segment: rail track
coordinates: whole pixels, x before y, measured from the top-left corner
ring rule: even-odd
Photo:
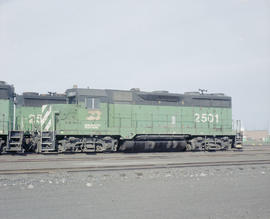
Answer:
[[[254,156],[258,154],[270,155],[270,150],[255,150],[241,151],[226,151],[217,153],[213,152],[176,152],[168,153],[164,152],[154,153],[122,153],[100,154],[83,154],[79,153],[75,154],[49,154],[51,155],[43,154],[36,154],[14,155],[9,155],[0,157],[0,163],[13,163],[36,162],[47,162],[68,161],[93,161],[110,159],[111,160],[119,160],[147,159],[152,158],[163,159],[167,159],[173,157],[179,156],[179,157],[183,156],[187,154],[194,156],[203,157],[224,157],[247,156]]]
[[[270,158],[265,160],[251,160],[229,161],[225,161],[191,162],[174,163],[158,164],[145,164],[123,165],[118,165],[96,166],[74,167],[58,167],[44,168],[10,169],[0,170],[0,175],[6,175],[27,174],[44,174],[60,172],[68,172],[66,173],[75,172],[79,172],[102,171],[108,171],[131,170],[154,169],[174,168],[195,167],[223,166],[234,166],[253,165],[257,165],[270,164]]]

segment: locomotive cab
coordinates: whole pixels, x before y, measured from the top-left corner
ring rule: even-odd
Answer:
[[[107,95],[105,91],[104,90],[92,89],[76,88],[72,88],[74,89],[69,89],[66,91],[67,101],[68,104],[75,104],[79,105],[88,109],[96,109],[100,108],[100,103],[103,102],[107,102]]]
[[[14,121],[14,98],[15,96],[14,89],[13,85],[10,85],[3,81],[0,81],[0,153],[2,150],[6,150],[8,144],[8,140],[10,135],[11,130],[13,129]]]

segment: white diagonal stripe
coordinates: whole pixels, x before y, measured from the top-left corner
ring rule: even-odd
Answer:
[[[48,111],[46,112],[44,116],[42,114],[41,122],[42,127],[50,115],[51,113],[51,106],[50,106]]]
[[[51,122],[52,122],[50,119],[44,130],[47,131],[49,130],[51,126]]]
[[[42,114],[46,108],[48,105],[42,105]]]

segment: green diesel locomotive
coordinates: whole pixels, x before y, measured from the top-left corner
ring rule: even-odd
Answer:
[[[225,150],[233,148],[241,148],[242,141],[241,134],[232,128],[232,109],[231,98],[220,93],[208,94],[197,92],[189,92],[182,94],[176,94],[165,91],[144,92],[137,89],[126,90],[86,89],[76,87],[65,91],[65,95],[52,94],[46,95],[41,95],[33,93],[26,93],[17,96],[15,102],[11,95],[8,101],[9,105],[4,107],[9,118],[2,122],[7,126],[2,137],[2,151],[26,151],[47,152],[51,151],[64,152],[68,151],[77,152],[104,152],[119,151],[130,152],[149,151],[153,152],[168,151]]]
[[[12,129],[13,131],[14,119],[14,87],[10,85],[8,85],[4,82],[0,80],[0,153],[2,149],[2,148],[7,145],[8,139],[9,134]]]

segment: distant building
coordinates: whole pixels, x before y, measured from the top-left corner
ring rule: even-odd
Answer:
[[[243,140],[245,144],[269,144],[270,142],[270,137],[268,131],[269,130],[244,130],[243,135]]]

